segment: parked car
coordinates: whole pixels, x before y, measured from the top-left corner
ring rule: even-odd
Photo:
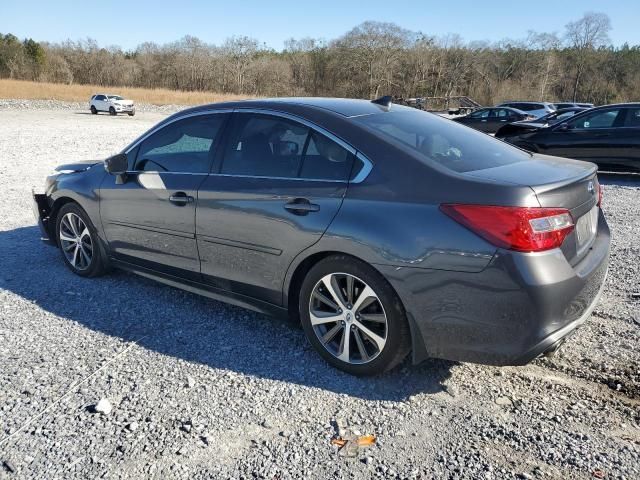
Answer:
[[[556,108],[554,104],[547,102],[539,102],[517,101],[511,101],[509,102],[505,102],[495,106],[500,107],[509,107],[517,109],[523,111],[536,117],[541,117],[556,110]]]
[[[107,112],[111,115],[116,115],[119,113],[126,113],[130,116],[135,115],[135,106],[133,100],[128,100],[119,95],[105,94],[96,94],[91,97],[90,102],[90,110],[92,114],[98,114],[98,112]]]
[[[516,109],[507,107],[501,108],[483,108],[475,111],[465,116],[453,118],[453,120],[486,133],[494,133],[502,126],[510,122],[535,119],[536,117]]]
[[[430,357],[504,365],[521,365],[555,348],[588,318],[598,299],[607,270],[610,232],[601,210],[596,167],[591,163],[534,155],[431,113],[391,104],[387,97],[373,101],[341,99],[274,99],[221,103],[192,108],[168,117],[109,159],[60,166],[58,174],[47,178],[44,192],[34,194],[34,207],[44,240],[59,247],[63,261],[74,274],[92,278],[115,266],[196,293],[263,312],[299,318],[310,343],[329,364],[353,374],[375,374],[398,365],[411,350],[414,362]]]
[[[595,104],[591,103],[586,103],[566,102],[554,102],[554,106],[555,105],[557,109],[562,109],[574,107],[593,108]]]
[[[640,170],[640,103],[629,103],[603,106],[587,110],[559,123],[546,126],[535,126],[531,128],[521,128],[517,131],[500,131],[495,135],[507,142],[528,150],[534,152],[589,161],[597,164],[601,169],[625,171]]]
[[[498,138],[515,134],[515,133],[548,126],[568,119],[578,113],[588,110],[588,108],[582,107],[571,107],[567,108],[559,109],[542,117],[528,120],[519,121],[502,125],[495,133]]]

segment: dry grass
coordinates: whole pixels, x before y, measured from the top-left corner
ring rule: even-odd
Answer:
[[[151,89],[120,87],[107,87],[91,85],[82,85],[76,84],[72,85],[4,79],[0,79],[0,98],[9,99],[39,99],[69,101],[88,102],[91,95],[100,92],[118,94],[139,103],[162,105],[170,104],[187,105],[195,105],[223,101],[249,98],[244,96],[211,92],[189,92],[164,89]]]

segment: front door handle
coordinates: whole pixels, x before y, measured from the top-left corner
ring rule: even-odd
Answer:
[[[169,201],[175,205],[179,206],[183,206],[193,202],[194,201],[194,197],[188,195],[184,192],[176,192],[169,197]]]
[[[316,204],[311,203],[308,199],[302,198],[296,198],[285,204],[284,207],[287,210],[297,215],[306,215],[311,212],[316,212],[320,210],[320,206]]]

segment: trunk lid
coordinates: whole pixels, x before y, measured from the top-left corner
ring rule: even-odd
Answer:
[[[508,182],[513,184],[529,186],[535,193],[541,207],[560,208],[568,209],[574,221],[575,227],[573,233],[568,236],[563,244],[562,249],[567,259],[573,265],[582,259],[595,239],[599,210],[597,206],[599,188],[596,165],[586,162],[536,154],[528,161],[466,173],[472,176],[489,180]]]

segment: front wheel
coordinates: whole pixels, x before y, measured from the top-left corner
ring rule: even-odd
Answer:
[[[110,107],[109,110],[109,114],[113,116],[117,115],[116,114],[116,111],[114,107]]]
[[[383,276],[363,261],[343,255],[335,255],[322,260],[309,271],[302,285],[299,304],[299,311],[302,325],[308,340],[325,360],[333,366],[353,375],[374,375],[392,369],[405,358],[410,348],[410,333],[404,309],[396,293]]]
[[[103,252],[99,238],[95,229],[88,216],[80,206],[74,203],[66,203],[58,213],[56,223],[56,232],[59,246],[66,265],[73,273],[85,277],[93,277],[103,274],[106,270]]]

